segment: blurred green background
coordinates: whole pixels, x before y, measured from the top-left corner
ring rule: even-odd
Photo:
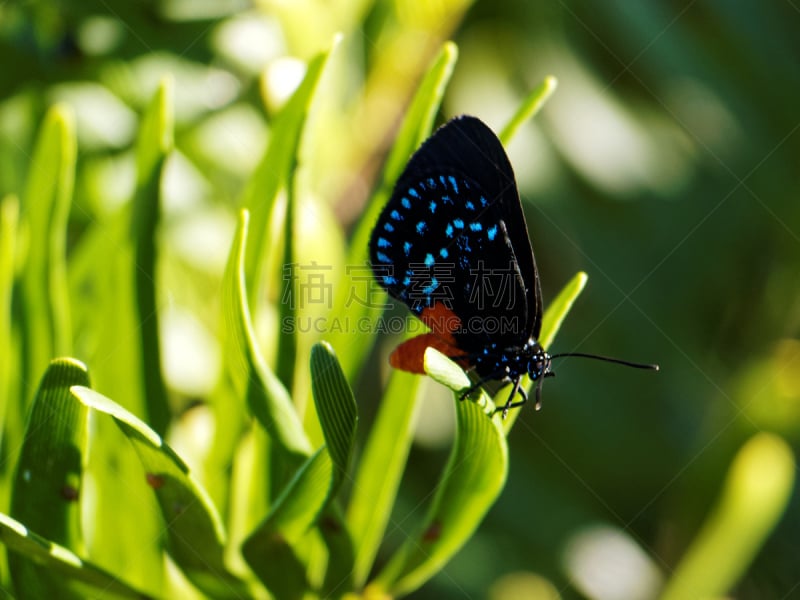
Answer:
[[[141,113],[165,73],[175,78],[176,145],[163,184],[165,214],[159,240],[165,373],[176,406],[188,406],[210,392],[219,368],[217,289],[230,244],[239,197],[270,136],[271,121],[304,73],[305,62],[343,33],[340,67],[325,116],[325,142],[312,150],[313,192],[330,206],[345,235],[359,219],[409,99],[443,41],[454,39],[460,54],[441,117],[473,113],[499,131],[531,88],[552,73],[560,87],[534,122],[525,125],[508,149],[519,183],[546,301],[579,269],[588,272],[589,283],[551,350],[592,352],[661,364],[659,375],[569,358],[554,366],[559,376],[546,384],[542,412],[526,407],[510,437],[511,469],[506,489],[469,545],[414,598],[534,597],[555,590],[566,598],[647,598],[674,569],[714,504],[729,464],[742,443],[759,430],[777,432],[796,449],[800,443],[800,181],[800,6],[794,2],[733,3],[710,0],[663,2],[386,1],[78,1],[3,3],[0,14],[0,196],[23,191],[34,138],[47,106],[64,101],[76,112],[79,156],[68,244],[70,249],[130,199],[135,183],[133,143]],[[400,540],[419,503],[430,494],[451,441],[449,394],[430,382],[415,445],[389,536]],[[800,514],[796,493],[780,523],[733,593],[738,598],[790,597],[800,584]],[[386,377],[385,355],[394,341],[381,336],[372,364],[355,383],[357,402],[367,425],[377,403],[376,377]],[[75,324],[77,358],[81,356],[80,324]]]

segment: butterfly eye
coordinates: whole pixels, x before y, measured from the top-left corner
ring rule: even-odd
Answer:
[[[550,375],[554,375],[550,370],[550,359],[549,355],[539,349],[528,362],[527,369],[528,375],[535,380]]]

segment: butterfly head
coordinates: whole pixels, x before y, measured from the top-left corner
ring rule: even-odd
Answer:
[[[527,357],[526,370],[530,378],[535,381],[545,377],[553,375],[551,368],[551,356],[536,342],[529,342],[528,346],[525,353]]]

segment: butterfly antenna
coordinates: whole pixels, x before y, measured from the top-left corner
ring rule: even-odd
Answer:
[[[563,357],[579,357],[593,359],[618,364],[634,368],[658,371],[660,370],[659,364],[651,364],[637,363],[615,358],[605,356],[576,352],[570,352],[568,353],[560,353],[551,355],[550,358],[553,359]]]

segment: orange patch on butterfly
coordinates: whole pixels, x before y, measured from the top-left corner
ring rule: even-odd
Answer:
[[[462,325],[461,319],[450,309],[446,307],[444,303],[440,302],[436,302],[433,306],[427,308],[422,311],[420,318],[424,324],[430,328],[433,333],[438,335],[451,344],[455,343],[452,333],[460,329]]]
[[[424,309],[419,318],[433,331],[412,338],[399,345],[390,356],[390,364],[395,368],[417,374],[424,374],[424,353],[427,347],[431,347],[452,358],[461,356],[465,353],[457,347],[453,332],[461,328],[461,319],[442,303],[438,302],[431,307]]]

